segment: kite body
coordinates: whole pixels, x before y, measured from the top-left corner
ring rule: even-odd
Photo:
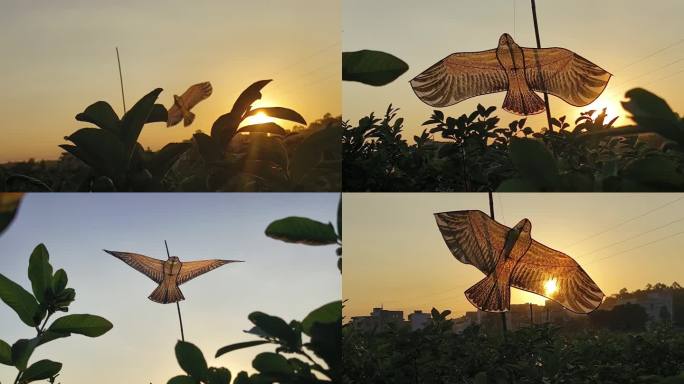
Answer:
[[[422,101],[433,107],[446,107],[476,96],[507,91],[502,108],[510,112],[519,115],[537,114],[545,110],[544,102],[534,91],[552,94],[575,106],[586,106],[598,98],[608,84],[611,74],[589,61],[569,50],[562,48],[529,48],[521,47],[507,34],[502,34],[497,48],[479,52],[455,53],[445,58],[423,72],[410,81],[413,90]]]
[[[168,111],[167,127],[174,126],[183,120],[184,126],[190,125],[195,120],[195,114],[191,112],[191,109],[200,102],[210,96],[213,90],[210,82],[202,82],[189,87],[181,96],[174,95],[174,104]]]
[[[510,286],[540,295],[557,302],[565,308],[576,313],[588,313],[596,309],[602,302],[604,294],[596,284],[575,260],[563,253],[552,249],[532,239],[531,234],[531,222],[526,219],[521,220],[514,228],[509,228],[495,221],[481,211],[456,211],[435,214],[438,227],[447,245],[454,256],[460,261],[474,266],[488,276],[465,291],[466,298],[478,309],[490,312],[502,312],[510,309]],[[552,280],[557,290],[549,291],[548,284]]]
[[[153,301],[164,304],[177,302],[185,299],[179,288],[180,285],[196,277],[226,264],[234,262],[241,262],[236,260],[206,260],[186,262],[181,262],[179,258],[175,256],[171,256],[166,260],[159,260],[140,254],[103,250],[111,255],[123,261],[130,266],[147,276],[160,285],[152,292],[148,298]]]

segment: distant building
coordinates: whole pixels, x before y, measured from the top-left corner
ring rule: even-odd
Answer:
[[[430,322],[432,318],[431,314],[422,312],[421,310],[415,310],[413,313],[408,315],[408,319],[412,331],[419,330],[425,328]]]
[[[351,318],[351,326],[355,327],[363,331],[368,331],[381,330],[389,325],[398,326],[405,325],[403,314],[403,311],[393,311],[385,310],[382,308],[374,308],[369,316],[359,316]]]
[[[623,305],[628,303],[640,305],[645,310],[649,318],[648,325],[663,322],[672,323],[674,319],[673,300],[673,293],[670,291],[654,291],[639,295],[626,295],[617,299],[614,305]]]

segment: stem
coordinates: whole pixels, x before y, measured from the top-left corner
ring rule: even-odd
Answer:
[[[21,377],[22,371],[19,371],[17,374],[16,378],[15,379],[14,384],[18,384]]]
[[[38,336],[40,336],[43,332],[46,325],[49,319],[52,315],[52,313],[48,313],[48,314],[45,319],[42,325],[38,331]]]

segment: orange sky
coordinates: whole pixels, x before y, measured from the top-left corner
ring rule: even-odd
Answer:
[[[127,0],[114,2],[67,0],[58,2],[15,1],[3,4],[0,21],[3,27],[0,42],[3,58],[0,62],[0,78],[3,90],[0,96],[0,114],[3,118],[3,138],[0,147],[0,162],[58,157],[62,150],[56,146],[65,142],[63,137],[86,125],[75,120],[74,116],[94,101],[105,100],[121,115],[122,109],[115,45],[120,49],[127,106],[158,86],[165,89],[158,100],[169,108],[175,94],[180,94],[190,85],[203,81],[211,81],[214,91],[211,97],[195,108],[197,118],[192,126],[167,128],[162,124],[149,125],[143,131],[139,142],[155,150],[169,142],[187,140],[197,128],[207,132],[216,118],[227,111],[241,91],[254,81],[271,78],[275,80],[264,89],[264,99],[256,105],[290,107],[301,113],[308,122],[317,119],[327,113],[340,114],[340,3],[314,0],[295,0],[296,6],[276,0],[257,0],[246,2],[227,2],[218,0],[149,2]]]
[[[371,308],[381,306],[410,313],[417,309],[428,311],[434,306],[441,310],[450,309],[457,316],[474,309],[462,293],[485,276],[474,267],[461,263],[449,252],[436,226],[433,213],[458,210],[477,209],[488,212],[488,194],[464,193],[422,193],[418,194],[348,193],[343,196],[345,235],[343,293],[346,317],[370,314]],[[577,260],[606,294],[612,294],[624,287],[633,290],[658,282],[669,284],[683,280],[684,260],[681,254],[681,245],[684,240],[684,194],[560,194],[494,194],[496,219],[511,228],[524,217],[532,221],[532,235],[535,240],[566,253]],[[543,297],[512,288],[512,303],[543,303]],[[641,246],[662,238],[666,239],[649,245]],[[641,215],[638,219],[626,221]]]
[[[409,84],[409,80],[451,53],[478,51],[495,48],[502,33],[508,32],[521,47],[536,47],[530,4],[528,0],[479,1],[475,0],[428,0],[417,2],[404,2],[399,8],[394,0],[345,0],[343,10],[343,50],[377,49],[392,53],[408,63],[410,69],[390,85],[373,87],[351,82],[343,83],[343,116],[354,123],[371,112],[384,113],[390,103],[400,109],[398,117],[404,117],[405,137],[412,137],[426,128],[420,125],[428,120],[434,108],[423,103],[416,97]],[[626,116],[619,103],[626,91],[635,87],[642,87],[664,98],[675,112],[684,113],[684,96],[681,91],[684,84],[684,28],[680,19],[684,12],[684,3],[680,0],[660,0],[654,3],[637,0],[605,0],[545,1],[536,2],[542,47],[565,47],[595,63],[614,75],[603,94],[591,106],[574,108],[554,96],[550,96],[550,110],[555,118],[566,114],[571,125],[581,111],[607,107],[609,116]],[[520,118],[501,109],[505,93],[497,93],[473,98],[442,110],[446,116],[457,116],[474,111],[478,103],[495,106],[502,125]],[[546,114],[542,113],[528,118],[528,125],[537,130],[546,125]],[[615,125],[631,124],[630,119],[620,118]]]

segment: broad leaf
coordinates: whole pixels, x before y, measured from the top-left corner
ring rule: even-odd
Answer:
[[[240,133],[260,133],[277,135],[281,136],[285,136],[287,133],[287,131],[279,125],[272,122],[250,125],[239,128],[237,132]]]
[[[15,193],[5,192],[0,195],[0,233],[2,233],[11,223],[15,217],[20,205],[21,201],[23,197],[23,193]],[[0,188],[4,188],[1,184]],[[0,180],[2,177],[0,174]]]
[[[39,303],[46,303],[46,293],[50,288],[51,290],[53,269],[49,262],[49,254],[44,244],[39,244],[33,251],[29,260],[28,275],[32,285],[32,290],[35,297]]]
[[[513,138],[509,147],[511,160],[522,177],[530,181],[543,191],[553,191],[558,187],[559,179],[559,174],[555,159],[542,142],[532,139]]]
[[[380,51],[363,50],[354,52],[342,52],[342,80],[359,82],[370,85],[377,86],[385,85],[390,83],[407,71],[409,67],[404,61],[390,54]]]
[[[52,291],[57,295],[61,293],[66,287],[68,282],[68,278],[66,272],[62,269],[58,269],[54,274],[52,278]]]
[[[259,354],[253,359],[252,366],[258,371],[263,373],[279,375],[292,373],[293,369],[285,357],[279,354],[271,352],[264,352]]]
[[[341,301],[334,301],[316,309],[307,315],[302,322],[302,329],[304,333],[310,336],[311,328],[314,323],[331,323],[340,322],[342,318],[342,305]]]
[[[150,171],[152,175],[160,179],[164,177],[169,170],[174,164],[192,145],[191,143],[169,143],[158,151],[152,154],[150,159],[146,163],[146,168]]]
[[[34,327],[38,325],[41,319],[37,318],[40,312],[39,305],[34,296],[19,285],[8,279],[4,275],[0,274],[0,299],[14,310],[23,322],[30,327]]]
[[[337,241],[337,236],[331,223],[326,224],[307,218],[293,216],[274,221],[266,229],[265,234],[270,237],[279,240],[292,243],[298,243],[310,245],[324,245],[335,244]]]
[[[2,364],[12,366],[12,354],[10,345],[5,342],[6,341],[0,340],[0,364]]]
[[[166,108],[161,104],[154,104],[147,119],[146,123],[162,122],[166,123],[168,120],[168,112]]]
[[[230,112],[219,117],[213,124],[211,130],[211,136],[216,142],[221,151],[225,150],[231,140],[237,131],[239,125],[242,120],[241,116],[237,113]]]
[[[280,107],[266,107],[262,108],[258,108],[254,109],[248,112],[246,116],[253,116],[262,113],[270,117],[275,118],[287,120],[295,122],[306,125],[307,124],[304,118],[300,114],[293,110],[288,108]]]
[[[196,384],[199,382],[198,381],[189,376],[185,375],[178,375],[168,380],[167,384]]]
[[[120,122],[119,118],[111,106],[111,105],[103,101],[99,101],[87,107],[83,112],[76,115],[76,120],[84,122],[88,122],[94,124],[98,127],[109,131],[117,135],[120,133]]]
[[[258,327],[262,331],[271,336],[283,341],[291,348],[296,348],[301,345],[301,334],[298,333],[282,319],[278,317],[269,315],[261,312],[252,312],[248,317],[250,321]]]
[[[86,314],[73,314],[60,317],[52,323],[48,329],[50,331],[58,333],[72,333],[79,334],[90,337],[98,337],[108,332],[113,326],[111,322],[99,316]]]
[[[122,135],[121,135],[127,157],[130,158],[133,149],[144,125],[148,120],[154,108],[155,102],[162,90],[161,88],[157,88],[140,99],[123,117],[121,121]]]
[[[34,338],[32,339],[21,339],[14,343],[11,348],[12,358],[12,362],[15,367],[20,370],[26,369],[28,361],[36,347],[39,345],[39,338]]]
[[[342,219],[342,202],[341,195],[338,203],[337,218],[337,231],[339,240],[342,240],[342,224],[343,226]]]
[[[251,341],[232,344],[221,348],[217,351],[215,357],[217,358],[229,352],[241,349],[269,343],[269,341],[265,340],[254,340],[256,341]]]
[[[261,80],[254,83],[244,90],[235,102],[230,112],[233,113],[241,119],[243,118],[250,109],[252,104],[257,100],[261,98],[261,89],[273,80]]]
[[[109,131],[95,128],[82,128],[66,138],[78,146],[78,151],[73,151],[68,147],[62,146],[62,148],[68,151],[86,163],[100,173],[110,177],[114,177],[122,173],[126,167],[127,161],[127,153],[124,145],[117,136]]]
[[[41,360],[34,363],[28,367],[21,377],[21,383],[29,383],[35,381],[48,379],[53,377],[59,373],[62,367],[61,363],[48,360]]]
[[[230,384],[231,377],[231,373],[228,369],[223,367],[219,368],[212,367],[208,369],[207,380],[207,384]]]
[[[205,359],[201,351],[193,344],[186,342],[178,341],[175,347],[175,352],[177,360],[182,369],[189,375],[198,380],[206,379],[208,367]]]

